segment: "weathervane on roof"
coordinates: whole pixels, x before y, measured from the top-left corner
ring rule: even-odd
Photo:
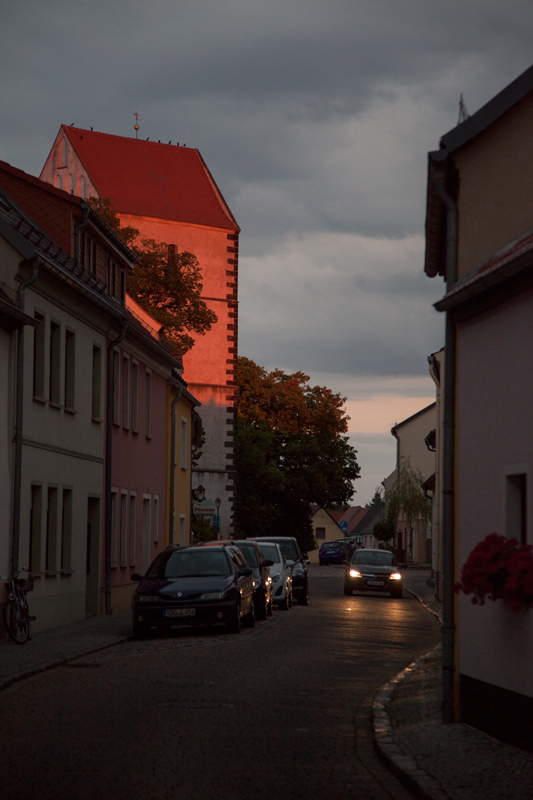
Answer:
[[[138,122],[140,117],[139,118],[139,114],[137,112],[137,102],[136,105],[136,111],[134,114],[135,119],[136,121],[134,127],[136,136],[136,140],[138,138],[138,134],[139,126]]]
[[[467,110],[466,105],[463,98],[463,93],[460,94],[459,109],[458,120],[457,124],[459,125],[470,117]]]

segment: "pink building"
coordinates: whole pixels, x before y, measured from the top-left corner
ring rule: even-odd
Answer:
[[[96,196],[109,198],[122,223],[139,229],[143,237],[167,243],[171,252],[191,252],[198,258],[203,278],[203,298],[219,319],[206,335],[196,337],[193,349],[184,356],[184,376],[192,393],[202,404],[202,421],[207,435],[201,461],[193,476],[193,486],[205,486],[207,500],[220,499],[220,530],[223,537],[232,535],[236,390],[235,376],[237,353],[238,319],[237,290],[239,227],[197,149],[162,144],[61,126],[41,174],[43,180],[83,197]]]

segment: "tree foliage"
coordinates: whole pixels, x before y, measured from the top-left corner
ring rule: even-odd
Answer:
[[[189,252],[170,253],[166,243],[140,237],[139,230],[130,226],[122,227],[117,214],[112,208],[108,198],[89,198],[88,202],[112,229],[130,248],[139,257],[139,262],[127,276],[127,291],[145,311],[164,326],[164,335],[175,344],[183,353],[192,347],[194,340],[190,333],[204,335],[218,319],[201,298],[202,280],[200,266],[195,256]]]
[[[346,436],[348,419],[344,411],[344,398],[325,387],[310,386],[309,377],[300,372],[289,375],[278,369],[268,372],[251,360],[241,356],[238,362],[237,378],[239,390],[237,438],[237,498],[235,520],[238,535],[283,535],[296,536],[305,550],[315,547],[311,523],[311,503],[328,506],[347,504],[353,493],[352,481],[360,475],[355,453]]]
[[[419,470],[412,467],[408,458],[403,458],[399,472],[394,483],[385,496],[386,512],[384,521],[378,524],[378,530],[373,532],[381,541],[387,541],[393,538],[395,528],[399,519],[403,520],[408,529],[412,529],[416,521],[421,519],[429,523],[431,516],[431,503],[424,493],[421,487],[424,480]]]

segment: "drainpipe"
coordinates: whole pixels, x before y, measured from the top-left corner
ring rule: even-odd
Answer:
[[[105,460],[105,507],[104,530],[105,555],[104,574],[105,611],[108,615],[112,613],[111,602],[111,566],[112,544],[112,494],[111,490],[112,480],[112,444],[115,376],[114,371],[114,351],[116,347],[125,338],[127,323],[123,318],[120,323],[120,331],[118,337],[108,344],[107,361],[106,423]]]
[[[23,418],[24,390],[24,325],[18,329],[17,336],[16,371],[15,405],[14,448],[13,481],[12,518],[11,557],[11,575],[17,574],[19,567],[21,497],[22,458]],[[32,267],[32,275],[20,285],[17,294],[17,303],[19,310],[24,311],[24,291],[37,280],[39,272],[39,256],[33,256],[29,262]]]
[[[442,633],[443,641],[443,675],[442,679],[443,701],[443,723],[451,723],[455,721],[455,599],[453,588],[455,579],[455,504],[454,487],[455,455],[455,405],[456,383],[456,327],[449,310],[446,314],[445,341],[443,444],[443,520],[442,541],[443,575],[442,585],[443,617]],[[435,184],[436,194],[441,200],[446,210],[447,239],[446,244],[446,291],[450,291],[456,282],[457,271],[458,212],[456,203],[446,190],[444,180]]]
[[[90,207],[88,204],[82,201],[80,204],[80,208],[84,216],[83,220],[80,224],[75,227],[74,232],[74,257],[75,261],[79,263],[79,231],[87,225]]]
[[[174,487],[175,475],[176,447],[176,416],[175,411],[177,403],[181,400],[182,390],[180,386],[177,396],[172,400],[171,409],[171,429],[170,476],[169,499],[169,545],[174,543],[174,522],[175,510],[174,505],[175,501],[174,497],[175,493]]]

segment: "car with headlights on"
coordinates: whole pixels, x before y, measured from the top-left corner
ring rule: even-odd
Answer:
[[[395,556],[391,551],[378,549],[363,548],[355,551],[350,562],[346,567],[344,581],[344,595],[352,595],[353,591],[372,591],[390,593],[392,597],[402,598],[403,582]]]
[[[278,544],[260,539],[257,542],[265,559],[271,562],[270,571],[270,575],[272,582],[272,599],[282,610],[286,610],[292,606],[292,601],[293,593],[292,586],[291,569],[285,558],[281,548]]]
[[[297,539],[293,537],[276,536],[268,537],[248,537],[256,540],[260,545],[264,542],[272,542],[279,545],[291,571],[293,597],[297,600],[299,604],[305,605],[309,605],[309,578],[306,564],[308,560],[307,555],[302,554]]]
[[[273,601],[272,596],[272,581],[269,568],[273,563],[265,558],[256,542],[249,540],[233,539],[235,540],[215,540],[203,543],[204,547],[216,546],[222,543],[236,546],[242,554],[248,567],[252,569],[254,592],[255,615],[257,620],[265,620],[272,612]]]
[[[132,620],[134,636],[141,637],[147,635],[151,627],[167,628],[179,625],[203,625],[224,624],[228,632],[239,633],[242,624],[252,627],[255,623],[255,611],[253,599],[253,575],[237,547],[222,545],[214,547],[191,546],[183,547],[174,545],[159,554],[149,567],[145,575],[133,574],[131,579],[140,582],[132,597]]]

